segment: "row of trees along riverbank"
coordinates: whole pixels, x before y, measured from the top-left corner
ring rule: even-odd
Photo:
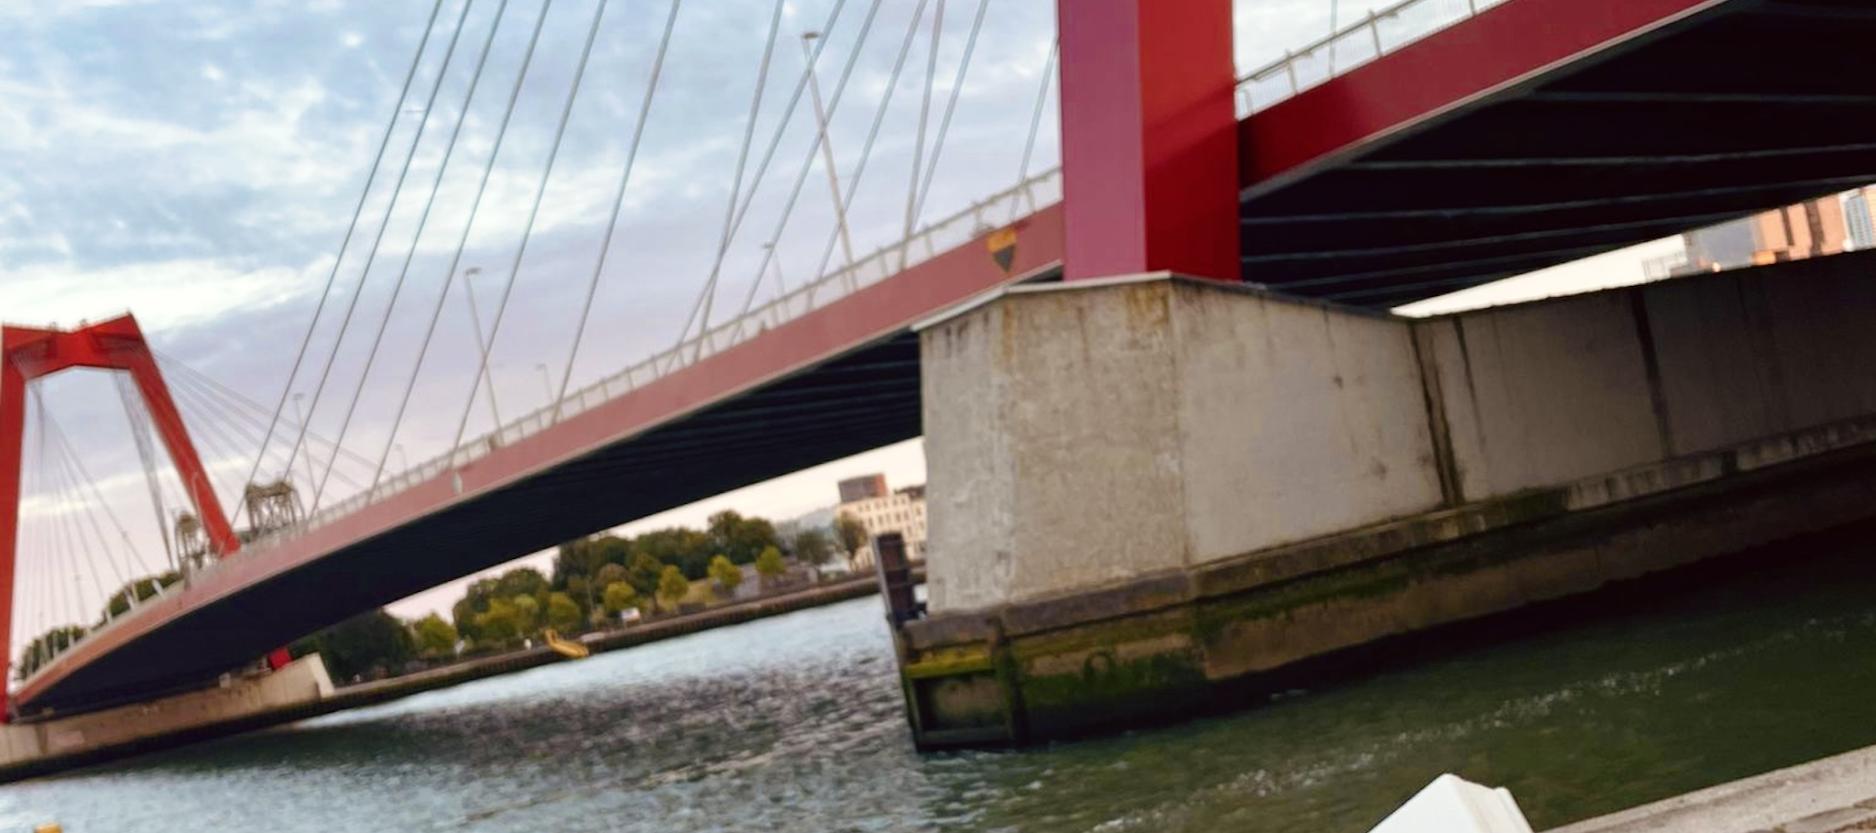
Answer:
[[[336,682],[373,679],[454,660],[518,649],[549,627],[568,636],[619,625],[621,614],[634,610],[649,618],[728,602],[744,579],[743,565],[751,565],[765,590],[774,590],[793,569],[824,566],[842,554],[850,563],[865,542],[864,529],[837,522],[834,536],[815,528],[782,535],[769,520],[726,511],[712,515],[704,529],[673,527],[630,537],[602,534],[564,543],[558,548],[550,576],[526,566],[472,582],[446,618],[436,612],[414,621],[404,621],[382,609],[363,614],[293,643],[294,656],[319,652]]]
[[[446,619],[436,613],[409,623],[381,609],[362,614],[292,643],[294,657],[319,651],[336,680],[383,676],[419,664],[445,662],[461,654],[482,655],[515,648],[551,627],[564,634],[579,634],[618,620],[619,614],[633,608],[648,616],[672,613],[687,605],[704,605],[725,600],[742,581],[741,565],[754,564],[760,578],[783,576],[792,562],[820,568],[842,553],[850,564],[867,541],[865,528],[847,514],[836,519],[831,535],[818,529],[803,529],[784,536],[767,520],[725,510],[710,517],[705,530],[677,527],[627,537],[603,534],[561,544],[550,577],[525,567],[472,583]],[[177,571],[131,580],[110,597],[95,623],[53,626],[22,647],[13,665],[14,679],[23,680],[95,629],[182,580]]]

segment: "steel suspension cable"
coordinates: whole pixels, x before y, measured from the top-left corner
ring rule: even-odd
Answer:
[[[66,509],[72,502],[69,485],[70,479],[63,467],[55,463],[51,470],[57,480],[59,517],[62,536],[72,548],[74,557],[91,576],[94,589],[102,599],[108,600],[109,594],[105,589],[99,573],[89,553],[89,545],[83,540],[82,528]],[[36,396],[41,425],[49,427],[46,410],[42,398]],[[82,600],[79,606],[82,614]]]
[[[319,406],[359,302],[362,298],[382,242],[394,218],[413,161],[433,116],[437,97],[443,86],[450,62],[453,58],[471,3],[465,0],[450,37],[442,64],[424,106],[424,113],[406,152],[381,223],[367,252],[356,289],[347,303],[331,351],[315,386],[311,404],[307,411],[306,422],[310,423]],[[288,457],[289,471],[304,442],[307,426],[303,424]],[[313,484],[317,495],[319,486]]]
[[[36,626],[28,619],[28,630],[42,632],[50,629],[52,622],[58,618],[58,613],[53,608],[56,598],[47,594],[54,586],[48,583],[45,565],[47,549],[44,540],[43,515],[36,514],[26,526],[22,538],[28,543],[18,551],[31,555],[33,585],[44,607],[40,612],[41,618]],[[41,480],[40,472],[41,462],[35,445],[22,436],[22,472],[23,488],[20,495],[39,495]],[[23,425],[23,433],[31,429]]]
[[[71,582],[56,581],[60,585],[69,607],[68,620],[83,625],[88,624],[88,617],[85,611],[82,596],[82,579],[78,567],[70,555],[63,518],[54,513],[49,513],[46,523],[49,528],[48,536],[57,574],[56,566],[69,566],[71,570]],[[49,468],[44,477],[43,486],[57,510],[62,512],[62,497],[55,492],[55,482],[52,478]]]
[[[56,514],[49,512],[41,517],[41,534],[47,538],[48,551],[53,560],[49,569],[54,576],[53,583],[58,586],[63,600],[66,604],[68,621],[83,622],[83,608],[76,591],[76,569],[73,574],[74,582],[71,586],[58,579],[56,565],[57,555],[63,553],[62,535],[55,522]],[[50,469],[49,439],[44,426],[43,405],[35,391],[33,396],[36,433],[35,440],[37,463],[37,489],[50,494],[53,485]],[[51,500],[54,509],[61,509],[58,500]],[[58,553],[51,553],[55,547]]]
[[[232,437],[231,442],[237,447],[253,442],[263,424],[258,418],[215,398],[195,381],[179,374],[172,379],[172,388],[178,395],[178,402],[192,412],[203,417],[199,422],[207,426],[219,425],[227,430],[223,437]],[[342,482],[355,488],[360,484],[342,471],[334,469],[332,474]],[[273,451],[268,459],[284,462],[284,452]],[[236,496],[240,497],[242,484],[236,483]],[[347,459],[361,459],[346,451]],[[217,423],[214,417],[224,418],[226,423]],[[330,443],[314,435],[312,440]]]
[[[733,240],[744,222],[789,125],[805,88],[811,88],[813,84],[813,69],[827,43],[827,38],[823,37],[810,49],[807,64],[786,105],[761,161],[757,167],[748,194],[740,199],[740,206],[734,208],[734,220],[730,224],[729,236]],[[679,346],[685,341],[704,306],[706,293],[700,291],[678,335]],[[831,32],[845,6],[845,0],[839,0],[831,10],[828,20],[820,31]],[[713,263],[713,273],[720,269],[727,254],[726,248],[718,254]],[[677,363],[682,357],[674,354],[672,361]],[[734,193],[732,199],[733,206],[739,198]],[[714,281],[709,286],[709,291],[714,293]],[[867,26],[862,28],[870,28],[871,18],[869,14]],[[863,35],[858,43],[864,43]]]
[[[443,158],[439,163],[409,247],[399,270],[355,387],[334,442],[342,446],[348,433],[398,301],[401,296],[420,242],[426,229],[450,160],[467,119],[469,98],[475,92],[473,83],[468,89],[457,119],[450,133]],[[426,107],[433,108],[451,64],[463,22],[475,0],[465,0],[463,12],[444,58],[437,84]],[[309,514],[318,509],[338,456],[336,445],[314,490],[308,509]],[[498,27],[491,25],[478,56],[473,72],[478,82],[481,75]],[[418,132],[419,141],[430,122],[428,109]],[[505,9],[507,0],[503,0],[497,10],[496,23]],[[417,142],[413,142],[413,158]]]
[[[141,399],[127,374],[115,373],[113,379],[130,425],[132,435],[150,492],[157,529],[161,531],[166,524],[167,510],[162,497],[153,443],[148,429],[150,424],[147,412],[142,406]],[[175,556],[167,535],[161,535],[166,558],[170,564],[175,565]]]
[[[250,483],[258,474],[266,448],[271,442],[279,420],[284,411],[321,317],[335,285],[338,272],[361,217],[392,135],[426,49],[445,0],[434,0],[433,8],[425,25],[424,33],[405,76],[401,92],[384,131],[363,187],[313,315],[289,372],[253,465],[246,479]]]
[[[166,377],[173,382],[186,375],[198,383],[203,393],[245,423],[259,430],[265,427],[261,419],[269,413],[265,407],[212,377],[191,367],[175,357],[152,350],[163,366]],[[309,428],[307,434],[310,444],[340,448],[340,453],[348,459],[362,466],[370,466],[370,461],[362,455],[345,448]],[[288,428],[298,428],[300,423],[288,422]]]
[[[772,242],[765,251],[738,315],[739,320],[749,314],[762,281],[766,277],[770,263],[777,257],[774,242],[781,239],[816,160],[816,154],[823,146],[827,133],[823,130],[817,130],[814,140],[804,157],[774,231],[768,239]],[[837,110],[860,53],[860,47],[868,33],[880,4],[876,0],[863,24],[856,47],[850,54],[837,85],[831,104],[825,112],[824,119],[830,120]],[[814,66],[810,62],[809,72]],[[779,262],[777,270],[779,280]]]
[[[199,417],[186,421],[194,426],[194,435],[217,461],[231,456],[231,449],[237,449],[241,446],[220,423],[203,415],[200,407],[188,408]],[[203,464],[212,489],[219,491],[227,489],[231,497],[222,504],[225,506],[239,500],[242,494],[241,483],[235,481],[231,490],[225,475],[220,483],[216,482],[215,467],[210,460],[204,460]],[[192,405],[181,384],[171,386],[179,406]]]
[[[932,156],[928,163],[922,183],[917,190],[917,200],[913,213],[914,223],[908,229],[907,238],[916,230],[916,221],[922,218],[925,204],[933,184],[950,126],[966,80],[968,72],[987,12],[989,0],[979,0],[979,2],[942,118],[932,146]]]
[[[581,88],[608,0],[601,0],[596,5],[565,100],[561,109],[548,155],[528,213],[520,244],[511,265],[493,319],[489,336],[481,351],[479,366],[451,448],[460,448],[483,376],[488,370],[488,360],[498,337],[519,271],[533,237],[534,228],[562,145],[576,99]]]
[[[79,478],[78,482],[88,491],[105,514],[124,545],[124,571],[119,576],[127,583],[138,568],[145,567],[141,553],[137,550],[128,533],[109,502],[105,499],[82,459],[71,445],[67,437],[55,420],[47,423],[54,440],[63,453],[66,463]],[[118,570],[118,565],[112,555],[114,551],[90,503],[85,503],[87,519],[114,571]]]
[[[860,158],[846,191],[845,197],[836,208],[839,213],[845,213],[851,205],[864,176],[869,161],[914,41],[928,0],[919,0],[882,96],[881,102],[862,148]],[[815,273],[815,279],[826,276],[839,233],[837,228],[835,234],[831,235],[823,257]]]
[[[738,201],[748,155],[753,139],[756,124],[786,0],[776,0],[767,39],[758,70],[757,79],[735,171],[723,231],[712,268],[700,298],[701,315],[698,330],[700,335],[707,333],[717,280],[734,235]],[[677,346],[681,348],[687,334],[689,323],[687,320],[685,331],[680,332]],[[700,355],[704,345],[701,337],[696,351]]]
[[[1021,159],[1016,184],[1019,186],[1028,180],[1034,149],[1040,130],[1049,94],[1054,86],[1052,82],[1059,53],[1059,40],[1055,40],[1052,44],[1043,68],[1039,89]],[[1014,223],[1020,216],[1020,201],[1013,200],[1009,222]],[[1035,208],[1032,198],[1029,208],[1032,212]]]
[[[615,190],[599,253],[590,277],[574,333],[571,347],[558,389],[554,397],[551,421],[558,422],[593,305],[601,276],[607,263],[635,163],[659,84],[682,0],[672,0],[660,41],[653,60],[644,94],[627,151],[625,163]]]
[[[917,127],[907,195],[904,228],[900,241],[909,241],[914,230],[916,219],[927,127],[939,55],[940,39],[943,27],[945,0],[936,0],[922,101]],[[909,244],[903,242],[900,248],[900,270],[905,270],[909,257]]]
[[[491,20],[488,34],[480,50],[468,85],[464,93],[457,121],[452,131],[416,231],[413,237],[411,248],[399,272],[398,283],[401,287],[411,267],[417,247],[428,225],[432,209],[446,173],[453,158],[462,130],[466,123],[471,105],[482,80],[492,46],[500,30],[508,5],[508,0],[501,0]],[[405,414],[416,380],[414,372],[404,391],[383,451],[375,465],[368,460],[359,459],[374,470],[370,487],[361,487],[353,483],[355,489],[375,487],[390,453],[395,446],[396,432]],[[442,304],[447,297],[450,280],[454,272],[454,263],[451,264],[451,276],[446,278],[443,290],[439,295],[436,313],[432,319],[424,340],[424,346],[427,350],[430,334],[434,329]],[[342,430],[339,444],[334,444],[335,455],[342,448],[343,434]],[[319,492],[316,491],[313,509],[317,507]],[[329,476],[334,469],[330,463],[327,470]],[[492,153],[490,160],[491,167],[496,156]],[[362,392],[363,379],[361,375],[360,388]],[[542,11],[544,17],[546,7],[544,3]],[[480,341],[479,327],[476,333]],[[381,326],[379,337],[384,333]],[[375,341],[373,351],[375,356],[376,346]],[[478,189],[478,201],[481,193]]]
[[[543,1],[521,64],[509,93],[504,113],[497,129],[496,138],[483,169],[454,253],[445,273],[444,283],[417,354],[411,375],[387,439],[387,447],[393,444],[425,361],[450,290],[454,285],[458,269],[483,201],[488,183],[505,142],[518,99],[538,44],[549,6]],[[387,453],[378,461],[369,489],[375,489],[382,476]],[[486,351],[477,329],[478,350],[484,355],[482,365],[486,374]],[[474,292],[464,280],[465,292]],[[475,397],[473,388],[470,398],[472,407]],[[499,17],[493,25],[500,27]],[[492,401],[493,387],[491,378],[490,383]]]
[[[837,109],[855,67],[866,38],[874,22],[880,4],[876,1],[870,8],[848,60],[826,112],[819,117],[815,140],[816,144],[828,141],[828,130],[826,126]],[[844,206],[836,190],[836,215],[835,240],[847,243]],[[804,80],[811,81],[814,76],[814,68],[827,39],[823,38],[808,60],[803,75]],[[770,238],[770,244],[755,278],[758,283],[775,256],[774,244],[779,238],[779,233]],[[902,49],[901,59],[909,48],[911,32],[915,32],[921,19],[925,0],[921,0],[918,12],[914,16],[909,28],[908,41]],[[794,200],[798,198],[800,185],[798,181],[792,192],[782,220],[783,225],[792,211]],[[697,337],[698,345],[696,354],[700,356],[707,337],[707,320],[705,326],[699,329]],[[692,319],[687,319],[684,329],[680,335],[680,345],[688,333],[698,308],[693,305]],[[751,294],[745,301],[744,309],[745,315],[755,290],[752,285]],[[681,353],[674,353],[671,367],[682,359]],[[837,178],[834,182],[837,188]]]

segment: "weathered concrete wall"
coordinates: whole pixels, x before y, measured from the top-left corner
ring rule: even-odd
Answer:
[[[1866,372],[1876,358],[1876,279],[1876,257],[1853,255],[1673,281],[1430,319],[1416,324],[1423,353],[1430,354],[1428,385],[1439,394],[1463,501],[1487,499],[1876,412],[1876,376]]]
[[[1097,586],[1163,570],[1184,568],[1429,510],[1518,494],[1876,412],[1876,281],[1876,254],[1844,256],[1413,321],[1316,304],[1213,283],[1154,278],[1023,288],[928,328],[922,339],[932,538],[931,608],[936,612],[974,609]]]
[[[162,737],[182,734],[218,724],[231,723],[268,712],[319,701],[331,695],[334,689],[322,661],[316,654],[295,661],[272,673],[232,680],[228,685],[185,693],[153,701],[113,709],[0,727],[0,772],[59,759],[92,755]]]
[[[1676,453],[1690,453],[1752,437],[1840,420],[1876,411],[1876,376],[1867,371],[1876,360],[1876,333],[1870,326],[1876,311],[1876,254],[1856,254],[1654,285],[1630,291],[1643,296],[1661,372],[1663,397]]]
[[[1062,291],[1022,291],[930,329],[923,340],[931,536],[963,558],[932,559],[929,588],[933,610],[977,608],[1171,569],[1429,509],[1440,504],[1442,492],[1408,323],[1305,304],[1244,290],[1162,280]]]
[[[921,337],[931,500],[931,618],[906,624],[899,641],[909,711],[921,745],[1033,739],[1185,710],[1234,685],[1359,646],[1533,605],[1716,556],[1876,516],[1876,373],[1875,254],[1816,261],[1414,321],[1269,296],[1246,288],[1155,277],[1019,289],[926,327]]]
[[[1559,483],[1661,459],[1663,452],[1652,408],[1648,373],[1630,301],[1621,293],[1599,293],[1539,304],[1495,309],[1420,323],[1422,348],[1429,353],[1445,416],[1462,500],[1477,500]]]
[[[1216,287],[1182,282],[1170,284],[1177,358],[1178,427],[1185,502],[1185,537],[1191,563],[1205,562],[1427,510],[1441,503],[1441,488],[1411,332],[1405,322],[1240,291],[1221,294]]]

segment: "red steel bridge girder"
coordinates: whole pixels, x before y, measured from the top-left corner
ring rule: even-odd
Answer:
[[[1240,279],[1237,123],[1235,115],[1231,0],[1058,0],[1058,24],[1061,42],[1061,106],[1066,234],[1065,280],[1073,280],[1166,270],[1223,281]]]
[[[138,388],[161,440],[183,482],[184,488],[219,559],[239,551],[240,541],[218,501],[202,463],[135,318],[127,315],[70,331],[9,326],[0,329],[0,667],[10,666],[11,626],[18,531],[26,383],[75,367],[127,371]],[[0,721],[7,719],[5,692],[0,690]],[[285,655],[276,651],[269,661],[277,667],[285,662]]]
[[[1386,140],[1429,125],[1485,101],[1492,93],[1513,89],[1569,61],[1593,54],[1606,54],[1613,47],[1732,0],[1516,0],[1481,11],[1475,17],[1388,52],[1384,58],[1356,68],[1243,121],[1240,131],[1241,184],[1247,193],[1271,191],[1356,151],[1372,151]]]

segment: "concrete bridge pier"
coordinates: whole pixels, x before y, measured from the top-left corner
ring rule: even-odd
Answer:
[[[1387,639],[1500,613],[1876,514],[1876,313],[1876,256],[1849,255],[1421,320],[1293,300],[1241,286],[1162,275],[1020,287],[925,327],[920,334],[930,509],[929,616],[898,631],[908,712],[922,747],[1032,741],[1187,713],[1196,706],[1245,704],[1271,674]]]

